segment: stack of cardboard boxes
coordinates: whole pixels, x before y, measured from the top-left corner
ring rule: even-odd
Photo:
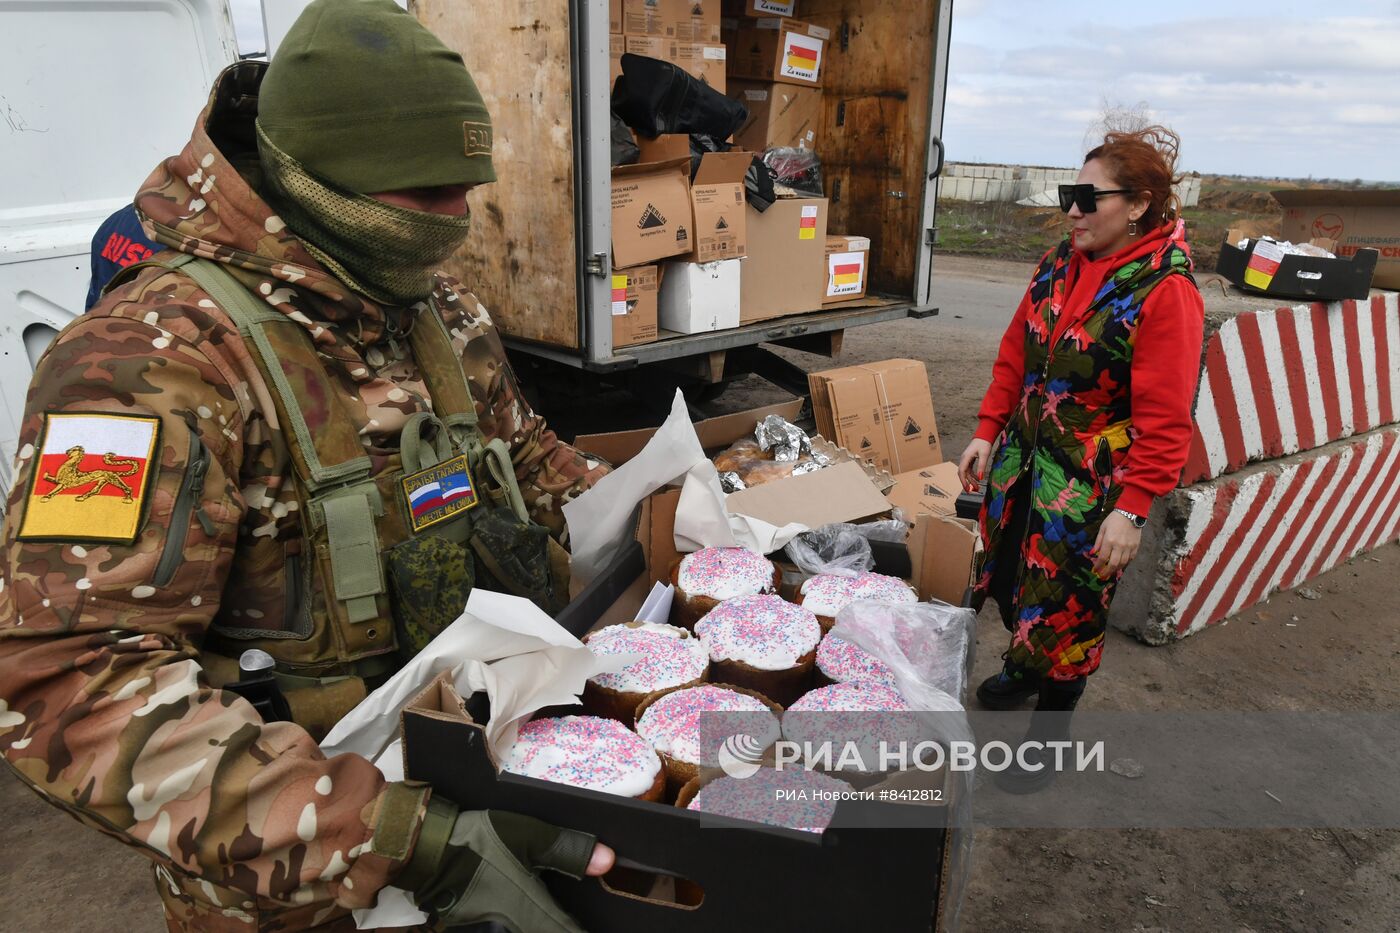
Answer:
[[[763,213],[746,207],[744,176],[753,156],[771,148],[816,149],[822,112],[822,66],[830,36],[826,29],[795,19],[796,0],[725,0],[723,21],[718,0],[612,0],[610,16],[614,81],[624,52],[668,60],[712,87],[744,102],[750,117],[734,136],[734,152],[706,154],[688,179],[690,143],[685,135],[638,140],[642,162],[613,169],[614,347],[624,347],[657,339],[668,332],[692,335],[819,309],[824,305],[864,297],[868,278],[870,239],[828,234],[826,197],[781,197]]]
[[[610,35],[611,72],[613,81],[621,73],[620,58],[624,52],[670,61],[720,92],[725,92],[727,50],[720,40],[720,19],[719,0],[610,0]]]

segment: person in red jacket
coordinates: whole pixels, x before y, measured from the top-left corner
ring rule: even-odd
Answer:
[[[1003,670],[980,685],[976,695],[985,707],[1008,710],[1037,695],[1037,710],[1071,712],[1100,660],[1108,611],[1120,573],[1135,556],[1153,500],[1174,488],[1186,458],[1202,343],[1203,301],[1190,274],[1192,265],[1172,185],[1179,137],[1156,125],[1135,133],[1112,132],[1087,155],[1076,185],[1060,185],[1060,205],[1071,221],[1071,232],[1041,260],[1002,340],[974,438],[959,459],[960,480],[969,491],[988,478],[980,522],[987,557],[973,595],[976,606],[993,597],[1012,636]]]

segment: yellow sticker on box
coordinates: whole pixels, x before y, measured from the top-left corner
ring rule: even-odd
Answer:
[[[799,233],[799,240],[815,240],[818,212],[818,206],[802,206]]]
[[[628,313],[626,294],[628,286],[628,276],[624,274],[614,274],[612,278],[611,303],[611,311],[613,316],[624,316]]]

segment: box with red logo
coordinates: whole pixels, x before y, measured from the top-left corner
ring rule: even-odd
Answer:
[[[656,264],[616,270],[611,274],[613,347],[631,346],[656,340],[658,335],[658,312],[659,270]]]
[[[753,20],[741,20],[734,31],[726,34],[729,46],[729,76],[817,87],[821,87],[821,66],[826,43],[830,36],[829,30],[820,26],[786,18],[766,18]]]
[[[826,241],[826,287],[824,305],[861,298],[866,294],[868,275],[868,262],[871,243],[870,238],[828,234]]]
[[[1400,188],[1357,190],[1335,189],[1294,189],[1274,191],[1273,196],[1284,209],[1281,235],[1295,243],[1321,238],[1335,241],[1337,257],[1344,259],[1358,257],[1361,250],[1372,249],[1378,254],[1372,283],[1381,288],[1400,289]]]
[[[1376,249],[1359,249],[1350,258],[1304,255],[1288,251],[1278,242],[1271,239],[1242,239],[1239,231],[1231,229],[1226,235],[1217,262],[1217,272],[1239,287],[1251,292],[1279,297],[1327,301],[1364,298],[1368,297],[1379,254]],[[1317,238],[1307,242],[1321,250],[1340,253],[1340,249],[1334,240]]]

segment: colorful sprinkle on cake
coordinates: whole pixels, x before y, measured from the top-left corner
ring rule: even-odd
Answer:
[[[887,664],[855,645],[832,634],[827,634],[818,646],[816,661],[818,669],[828,678],[836,682],[861,681],[872,681],[895,689],[896,685],[893,672]]]
[[[693,764],[716,765],[718,747],[709,750],[701,762],[701,747],[706,713],[764,713],[764,717],[749,715],[735,717],[735,731],[752,735],[764,749],[777,741],[780,736],[779,720],[767,704],[755,697],[716,685],[702,685],[672,692],[657,699],[645,710],[637,722],[637,733],[657,750],[677,760]]]
[[[927,736],[927,729],[896,689],[874,681],[851,681],[810,691],[792,705],[782,721],[785,739],[813,748],[829,747],[833,767],[837,769],[876,772],[883,769],[885,751],[899,748],[900,743],[915,744]],[[852,747],[859,757],[852,762],[842,758]]]
[[[548,781],[630,797],[640,797],[652,787],[661,768],[659,757],[649,743],[614,720],[588,716],[569,716],[528,722],[521,726],[518,738],[503,766],[503,770]]]
[[[868,681],[854,681],[836,684],[810,691],[789,707],[789,712],[902,712],[911,709],[895,687]]]
[[[715,779],[700,789],[688,805],[688,809],[739,819],[819,833],[828,826],[836,810],[839,795],[854,790],[848,783],[818,772],[794,769],[780,771],[769,768],[762,768],[751,776],[743,779],[727,776]]]
[[[617,672],[596,674],[591,680],[599,687],[627,693],[645,693],[682,685],[700,679],[706,672],[709,660],[707,651],[702,643],[683,628],[657,623],[635,623],[631,625],[614,625],[596,631],[588,637],[587,645],[596,655],[639,654],[643,657]]]
[[[712,661],[738,661],[760,670],[775,671],[787,670],[796,666],[800,658],[816,648],[822,636],[821,628],[814,614],[775,595],[756,595],[726,600],[697,622],[695,630],[706,647]]]
[[[687,596],[701,596],[720,601],[746,595],[754,595],[772,591],[775,569],[772,563],[762,556],[746,549],[735,548],[705,548],[688,555],[681,560],[677,577],[678,589]]]
[[[897,603],[912,603],[918,601],[917,594],[902,580],[896,577],[866,571],[856,576],[843,576],[832,574],[821,574],[810,578],[802,584],[803,606],[818,615],[833,618],[851,602],[862,601]]]

